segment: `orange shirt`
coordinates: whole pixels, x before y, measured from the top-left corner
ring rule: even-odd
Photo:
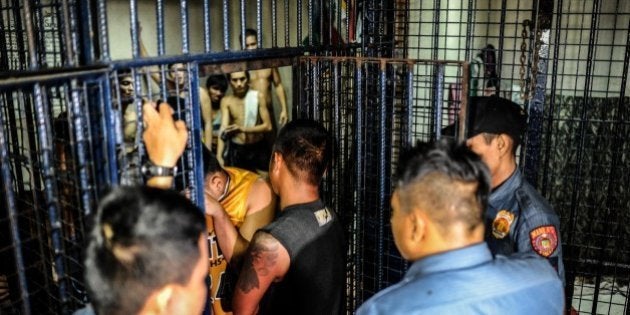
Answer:
[[[247,211],[247,201],[252,185],[261,177],[257,174],[243,169],[229,167],[224,168],[230,179],[227,195],[219,202],[227,213],[235,227],[239,228],[244,221]],[[228,314],[221,305],[222,300],[227,298],[226,302],[231,304],[231,296],[224,296],[227,293],[231,294],[231,292],[226,292],[223,286],[232,284],[224,282],[227,263],[218,245],[211,216],[206,216],[206,222],[208,229],[209,255],[210,263],[209,271],[210,277],[210,291],[213,310],[213,314]]]

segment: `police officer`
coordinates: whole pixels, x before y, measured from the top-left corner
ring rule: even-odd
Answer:
[[[483,219],[490,187],[490,178],[486,167],[479,157],[462,144],[454,144],[443,139],[436,144],[421,144],[403,156],[400,161],[396,187],[391,200],[392,209],[391,226],[395,243],[403,258],[409,260],[411,264],[402,281],[374,295],[357,310],[357,315],[400,314],[562,314],[564,305],[562,284],[555,271],[545,260],[532,253],[525,253],[519,257],[493,256],[484,238],[484,224]]]
[[[533,252],[548,259],[564,283],[564,273],[558,216],[549,204],[523,177],[516,163],[516,152],[527,126],[527,115],[520,106],[508,100],[495,96],[471,98],[467,146],[481,157],[488,167],[491,175],[491,193],[485,217],[486,232],[485,237],[493,254],[509,255],[514,253]]]

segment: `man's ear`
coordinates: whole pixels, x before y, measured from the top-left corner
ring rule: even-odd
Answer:
[[[501,156],[503,156],[509,153],[511,153],[511,146],[513,143],[511,137],[506,134],[501,134],[497,137],[496,138],[497,144],[496,144]]]
[[[414,244],[418,244],[424,239],[426,235],[427,219],[426,214],[418,209],[413,209],[411,213],[409,214],[408,219],[412,228],[411,239]]]
[[[217,187],[222,186],[222,185],[225,180],[220,176],[220,172],[215,172],[214,174],[210,175],[210,183],[215,187]]]
[[[272,169],[271,171],[275,171],[280,169],[281,166],[284,162],[282,155],[278,152],[273,152],[272,155],[273,164]]]

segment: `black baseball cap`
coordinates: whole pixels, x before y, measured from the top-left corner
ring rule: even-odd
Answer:
[[[475,136],[483,132],[497,134],[507,134],[515,141],[516,145],[520,145],[524,133],[527,127],[527,115],[522,107],[512,101],[496,96],[485,96],[481,97],[471,97],[469,103],[469,107],[468,138]]]

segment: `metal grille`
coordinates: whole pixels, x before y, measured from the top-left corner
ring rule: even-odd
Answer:
[[[324,184],[324,197],[343,217],[348,242],[347,313],[351,313],[370,295],[398,281],[408,267],[392,243],[388,218],[392,171],[400,149],[410,141],[439,138],[464,110],[467,96],[497,93],[529,108],[530,124],[526,145],[519,155],[526,175],[541,190],[560,214],[567,278],[567,303],[581,313],[628,313],[629,251],[628,244],[628,161],[629,107],[627,79],[630,50],[630,2],[593,0],[486,1],[468,0],[412,1],[277,0],[209,1],[76,1],[54,0],[28,1],[0,0],[0,168],[3,187],[0,200],[0,273],[8,277],[10,300],[0,301],[1,313],[68,313],[87,302],[82,283],[81,248],[89,214],[105,187],[138,180],[139,166],[145,157],[139,124],[130,139],[124,140],[124,107],[131,106],[140,122],[142,102],[170,99],[165,76],[170,63],[183,63],[187,77],[180,97],[170,98],[179,118],[185,119],[191,131],[187,150],[179,165],[183,172],[176,178],[177,186],[190,188],[193,200],[201,205],[201,119],[198,106],[202,77],[216,73],[292,65],[291,76],[284,85],[292,88],[293,117],[312,117],[323,121],[338,139],[335,163]],[[258,29],[258,51],[241,51],[241,38],[246,27]],[[131,103],[119,94],[119,77],[131,72],[136,89]],[[142,56],[139,44],[141,36],[151,56]],[[152,73],[160,76],[157,85],[151,81]],[[455,135],[464,131],[455,125]]]
[[[628,284],[630,280],[630,231],[626,223],[629,219],[630,197],[628,193],[630,144],[626,136],[630,130],[630,118],[627,81],[630,50],[630,4],[624,1],[558,1],[553,8],[553,24],[550,41],[550,74],[546,92],[541,156],[540,187],[560,214],[567,270],[567,295],[572,306],[581,313],[604,314],[620,314],[628,312]]]
[[[29,313],[62,313],[82,304],[86,301],[82,277],[83,270],[81,257],[86,221],[86,217],[95,206],[98,189],[96,174],[108,162],[97,146],[104,140],[88,137],[90,128],[102,120],[101,111],[92,107],[88,99],[102,93],[102,80],[85,78],[79,81],[78,77],[62,82],[25,84],[8,91],[2,91],[0,98],[0,118],[3,126],[1,135],[6,144],[2,149],[3,198],[8,207],[3,207],[0,219],[3,244],[0,248],[2,259],[2,272],[8,280],[12,301],[17,301],[9,308]]]
[[[465,63],[421,60],[381,59],[338,57],[308,57],[299,59],[300,90],[296,115],[313,118],[323,122],[337,140],[334,165],[323,184],[325,201],[340,213],[346,228],[346,237],[348,241],[348,257],[347,310],[352,311],[377,291],[400,280],[406,269],[406,263],[399,255],[391,237],[389,222],[390,211],[389,203],[392,187],[391,177],[401,148],[413,141],[434,139],[440,136],[441,129],[448,124],[449,113],[456,117],[459,113],[459,103],[449,107],[446,90],[449,82],[461,80],[466,67]]]

